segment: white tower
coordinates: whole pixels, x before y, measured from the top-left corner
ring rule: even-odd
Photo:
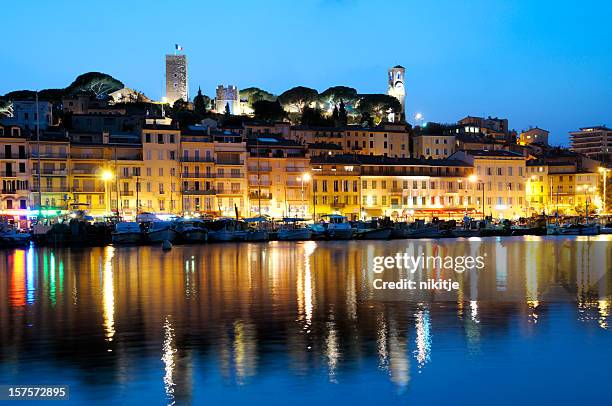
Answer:
[[[398,65],[388,70],[388,95],[392,96],[396,98],[400,101],[402,109],[401,114],[403,116],[405,116],[405,89],[404,84],[405,68],[399,65]]]

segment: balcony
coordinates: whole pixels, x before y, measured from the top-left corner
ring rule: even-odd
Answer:
[[[44,176],[66,176],[67,174],[67,170],[46,169],[43,168],[42,172],[41,170],[41,175]],[[32,173],[34,175],[38,175],[38,170],[33,170]]]
[[[252,200],[260,200],[258,199],[265,200],[271,200],[272,198],[272,194],[268,193],[263,193],[259,194],[255,192],[251,192],[248,197]]]
[[[42,193],[69,193],[70,189],[68,186],[60,186],[58,187],[42,187],[41,190]],[[36,192],[37,190],[37,186],[35,186],[32,190],[32,192]]]
[[[209,189],[207,190],[183,190],[182,194],[183,193],[185,195],[216,195],[217,193],[217,191],[213,189]]]
[[[402,195],[403,193],[403,189],[401,188],[394,188],[390,189],[390,194],[395,195]]]
[[[44,152],[40,154],[40,158],[43,159],[66,159],[68,158],[68,154],[64,152],[65,153],[55,152]],[[33,151],[31,155],[31,158],[36,159],[39,157],[37,152]]]
[[[224,189],[221,189],[216,191],[216,194],[221,195],[241,195],[243,194],[243,190],[239,189],[232,189],[228,190]]]
[[[261,180],[260,178],[259,182],[255,179],[256,180],[251,179],[250,181],[249,179],[249,186],[253,187],[262,186],[271,186],[271,181],[269,180]]]
[[[76,169],[76,168],[72,170],[72,175],[83,176],[97,176],[100,171],[101,170],[92,168],[84,169]]]
[[[244,165],[244,161],[242,160],[238,161],[234,160],[219,160],[219,159],[216,161],[217,165]]]
[[[214,163],[215,159],[212,157],[183,157],[179,160],[182,162],[197,162],[210,163]]]
[[[195,172],[197,173],[190,172],[186,172],[188,173],[182,173],[181,176],[183,178],[215,178],[215,174],[213,173],[209,173],[203,172],[205,173]]]
[[[121,190],[119,193],[120,196],[123,197],[130,197],[135,195],[135,192],[132,190]]]
[[[7,154],[3,152],[1,153],[0,154],[0,159],[9,159],[14,160],[23,159],[27,159],[29,158],[28,154],[21,154],[15,153]]]
[[[297,167],[286,167],[285,170],[286,172],[297,173],[304,173],[308,171],[308,169],[307,168]]]
[[[245,177],[245,174],[240,172],[241,173],[219,173],[215,174],[215,177],[220,178],[236,178],[236,179]]]
[[[286,182],[286,186],[289,187],[300,187],[304,186],[304,188],[307,188],[309,183],[295,180],[287,180]]]
[[[256,166],[249,166],[248,169],[249,172],[270,172],[272,171],[272,167],[268,166],[260,166],[259,168]]]
[[[80,187],[82,188],[73,188],[73,193],[105,193],[104,187],[95,187],[91,188],[91,187],[86,188]],[[114,193],[116,192],[111,192],[109,189],[109,193]]]
[[[332,202],[331,204],[330,202],[330,207],[335,208],[344,208],[346,205],[346,203],[335,202],[337,203]]]

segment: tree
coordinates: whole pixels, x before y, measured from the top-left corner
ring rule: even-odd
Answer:
[[[202,94],[200,87],[199,86],[198,91],[198,92],[193,102],[194,104],[194,109],[196,113],[202,116],[206,114],[207,109],[207,105],[208,105],[210,101],[209,97]]]
[[[319,99],[322,103],[326,104],[337,103],[341,100],[357,100],[357,93],[356,89],[350,87],[342,86],[334,86],[327,89],[319,95]]]
[[[255,118],[262,120],[269,121],[280,121],[286,118],[287,114],[278,101],[257,100],[253,105],[254,113]]]
[[[374,123],[373,124],[373,119],[368,111],[362,113],[360,121],[360,125],[364,127],[373,127]]]
[[[316,101],[318,96],[318,92],[314,89],[309,88],[301,86],[299,86],[288,90],[281,94],[278,98],[282,106],[290,111],[294,111],[302,112],[304,108],[309,106],[312,102]]]
[[[107,74],[99,72],[89,72],[78,76],[64,91],[64,94],[68,95],[85,94],[92,95],[99,99],[103,99],[107,97],[109,93],[119,90],[125,87],[124,84],[111,76]]]
[[[271,93],[256,87],[251,87],[240,90],[240,98],[244,100],[245,98],[251,107],[258,101],[264,100],[267,101],[274,101],[278,98]]]
[[[343,99],[340,99],[340,103],[339,107],[338,116],[339,127],[344,127],[348,125],[348,116]]]
[[[362,95],[358,104],[358,109],[362,114],[366,112],[372,117],[376,117],[378,122],[384,120],[389,113],[397,113],[401,112],[401,103],[395,97],[383,94],[369,94],[365,95]]]
[[[225,106],[224,113],[225,117],[227,117],[231,116],[230,105],[229,107],[229,102],[227,102]]]
[[[321,110],[317,108],[304,107],[301,118],[301,124],[307,126],[315,126],[328,127],[333,125],[334,123],[330,120],[324,117]]]

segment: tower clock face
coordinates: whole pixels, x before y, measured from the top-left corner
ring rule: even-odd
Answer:
[[[404,87],[403,83],[401,81],[397,81],[394,86],[396,90],[401,91],[403,91]]]

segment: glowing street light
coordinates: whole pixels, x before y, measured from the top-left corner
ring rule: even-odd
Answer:
[[[305,218],[305,212],[304,191],[304,182],[308,183],[311,179],[311,175],[309,173],[305,173],[300,177],[296,179],[301,182],[301,198],[302,214]]]
[[[113,176],[113,173],[109,170],[103,170],[101,174],[101,179],[104,181],[105,205],[106,212],[108,213],[110,212],[109,205],[108,187],[107,186],[108,181],[112,180]]]
[[[608,172],[612,171],[612,169],[608,169],[604,167],[599,167],[599,173],[600,171],[603,175],[603,212],[607,214],[607,199],[606,201],[607,195],[606,197],[607,180]]]
[[[478,179],[478,177],[474,174],[473,174],[468,177],[469,182],[474,184],[475,183],[479,183],[477,184],[482,185],[482,211],[483,221],[485,218],[485,186],[484,181]]]

